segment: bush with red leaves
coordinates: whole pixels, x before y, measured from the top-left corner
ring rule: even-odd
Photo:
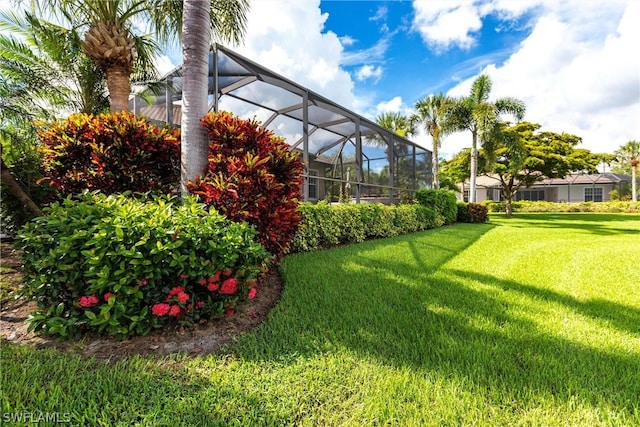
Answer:
[[[259,242],[278,259],[289,246],[298,228],[301,218],[298,208],[301,192],[303,166],[298,154],[290,150],[285,141],[268,130],[261,127],[257,121],[241,119],[223,111],[215,113],[211,112],[200,121],[207,130],[209,141],[208,168],[205,175],[197,178],[195,182],[189,182],[187,187],[191,193],[199,196],[201,202],[211,206],[230,219],[239,222],[245,221],[255,226],[259,234]]]

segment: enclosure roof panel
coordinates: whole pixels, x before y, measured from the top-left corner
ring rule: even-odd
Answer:
[[[211,51],[209,61],[209,95],[217,93],[218,99],[214,101],[214,107],[219,105],[244,118],[257,118],[266,127],[285,138],[290,145],[295,146],[300,144],[305,124],[304,99],[307,103],[306,124],[309,141],[313,141],[312,154],[317,154],[343,141],[357,138],[359,132],[363,145],[376,145],[399,144],[414,148],[423,153],[424,148],[380,126],[376,123],[248,59],[225,47],[216,44]],[[175,105],[179,107],[182,96],[182,68],[178,67],[163,78],[171,82],[173,92],[174,112],[174,123],[179,124],[180,111],[176,111]],[[151,118],[163,120],[161,110],[166,111],[164,104],[166,97],[161,96],[156,99],[154,107],[141,109],[144,114],[156,116]]]

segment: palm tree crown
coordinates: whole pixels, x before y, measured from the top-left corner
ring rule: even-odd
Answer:
[[[617,160],[622,163],[627,163],[631,166],[632,178],[632,201],[636,202],[638,197],[637,178],[638,167],[640,166],[640,142],[636,141],[629,141],[618,149],[615,153]]]
[[[492,152],[490,138],[484,136],[494,131],[500,120],[500,114],[510,113],[519,121],[523,119],[526,108],[523,102],[517,99],[509,97],[500,98],[493,102],[489,101],[492,83],[488,75],[481,75],[473,82],[470,94],[465,97],[455,99],[448,109],[447,131],[470,131],[472,136],[470,182],[469,202],[476,202],[476,183],[478,152],[478,142],[483,145],[487,154]]]
[[[444,94],[440,93],[436,95],[430,95],[418,101],[415,105],[416,112],[411,117],[411,121],[415,123],[421,123],[432,139],[433,167],[433,184],[434,188],[439,188],[439,161],[438,157],[441,144],[441,137],[443,134],[443,127],[446,128],[445,118],[451,99],[447,97]]]

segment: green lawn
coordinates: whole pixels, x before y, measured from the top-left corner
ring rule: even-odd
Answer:
[[[177,357],[162,360],[136,357],[110,365],[50,351],[39,351],[2,343],[2,412],[46,412],[69,413],[74,425],[239,425],[363,425],[441,426],[446,425],[640,426],[640,214],[518,214],[510,220],[497,215],[484,225],[463,224],[405,236],[287,257],[280,266],[286,282],[284,296],[265,324],[240,338],[222,354],[195,359]]]

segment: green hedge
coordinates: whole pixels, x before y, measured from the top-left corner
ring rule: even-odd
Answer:
[[[120,337],[146,334],[152,329],[171,324],[189,325],[209,319],[232,315],[237,300],[254,296],[257,277],[265,270],[270,257],[264,248],[254,241],[257,232],[245,223],[234,223],[214,211],[210,212],[192,198],[176,204],[177,199],[162,197],[146,203],[123,195],[107,196],[95,193],[83,193],[76,199],[68,198],[45,209],[47,215],[35,219],[22,228],[15,245],[22,250],[24,281],[23,294],[38,303],[38,311],[32,315],[30,329],[67,338],[87,330]]]
[[[561,203],[542,201],[518,201],[512,203],[513,212],[601,212],[620,213],[618,212],[636,213],[640,212],[640,202],[620,201],[598,202]],[[490,212],[505,212],[505,202],[485,201],[481,203],[486,206]]]
[[[347,243],[357,243],[372,238],[390,237],[434,228],[443,224],[437,221],[436,210],[417,204],[403,204],[396,206],[389,206],[381,204],[347,204],[329,205],[325,200],[316,204],[305,202],[301,203],[299,209],[302,216],[301,225],[293,241],[289,252],[305,252]]]
[[[488,219],[488,210],[486,206],[482,204],[475,203],[457,202],[457,222],[466,223],[485,223]]]
[[[458,213],[457,200],[454,192],[442,189],[421,189],[415,192],[414,198],[419,204],[435,210],[436,214],[440,216],[445,224],[451,224],[456,222]]]

